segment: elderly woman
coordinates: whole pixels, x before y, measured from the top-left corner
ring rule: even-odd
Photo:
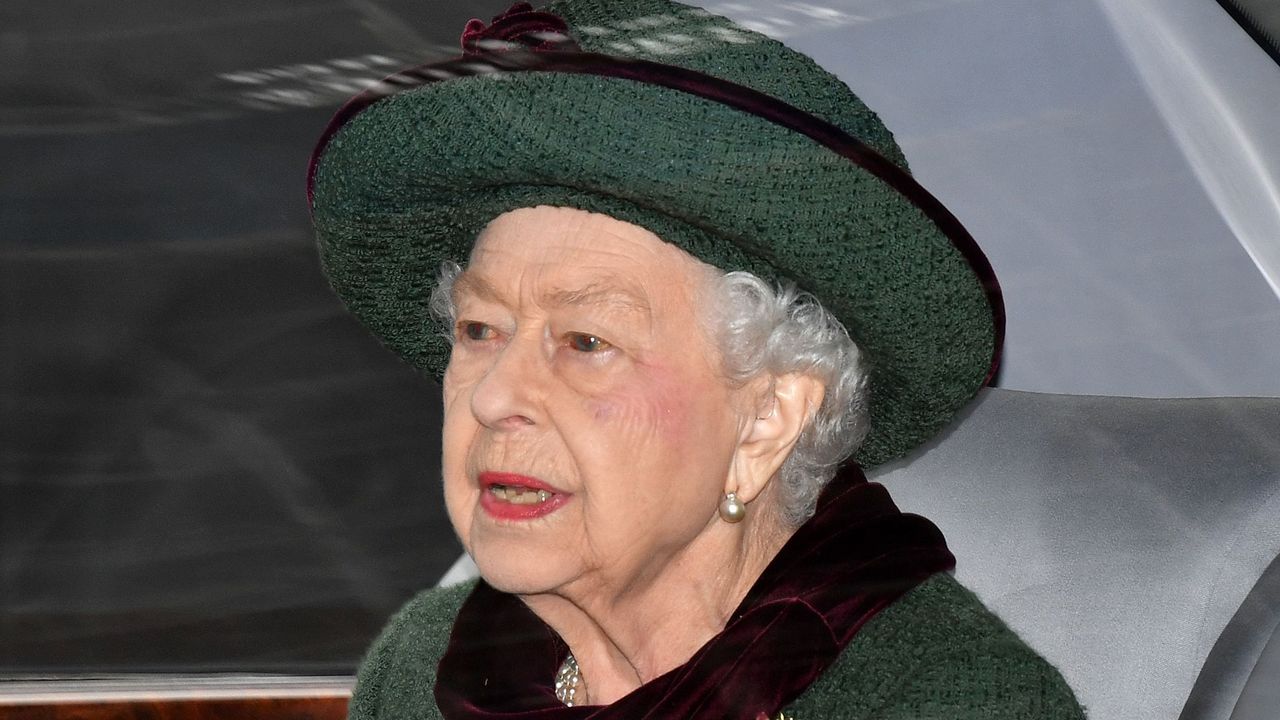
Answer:
[[[481,576],[479,582],[421,593],[392,620],[363,663],[351,707],[352,718],[862,718],[1080,718],[1081,711],[1060,676],[946,573],[955,562],[932,523],[897,510],[882,487],[866,482],[859,469],[899,456],[937,432],[987,379],[998,354],[1002,317],[998,289],[982,255],[955,218],[911,179],[892,136],[846,86],[795,51],[706,12],[661,0],[564,0],[537,12],[525,4],[465,29],[463,58],[402,72],[353,100],[337,115],[317,149],[311,172],[313,212],[326,272],[348,306],[391,350],[444,382],[443,483],[449,517]]]

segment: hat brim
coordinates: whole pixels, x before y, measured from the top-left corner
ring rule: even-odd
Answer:
[[[987,260],[955,217],[905,173],[841,130],[783,103],[737,85],[679,67],[584,53],[512,53],[456,61],[404,73],[342,110],[317,149],[312,168],[312,208],[323,264],[334,288],[359,320],[401,357],[439,379],[449,358],[448,330],[431,319],[427,305],[442,261],[466,262],[477,234],[492,218],[515,208],[555,204],[600,212],[644,227],[704,261],[727,270],[743,269],[774,281],[792,280],[841,320],[869,360],[871,431],[855,459],[868,468],[897,457],[934,436],[991,376],[998,359],[1004,322],[999,290]]]

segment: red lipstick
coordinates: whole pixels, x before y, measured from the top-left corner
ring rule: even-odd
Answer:
[[[508,520],[528,520],[546,516],[554,512],[567,502],[571,495],[535,478],[513,473],[499,472],[482,472],[477,476],[481,492],[480,505],[493,518]]]

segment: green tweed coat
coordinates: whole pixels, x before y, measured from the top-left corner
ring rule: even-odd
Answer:
[[[1081,720],[1085,714],[1059,672],[1033,651],[950,575],[940,572],[871,619],[821,678],[783,712],[789,720],[875,719],[880,720],[1002,720],[1010,719]],[[441,717],[434,701],[435,670],[446,647],[455,616],[473,586],[469,583],[452,588],[427,590],[415,598],[394,617],[371,648],[360,669],[349,713],[350,720],[433,719]]]

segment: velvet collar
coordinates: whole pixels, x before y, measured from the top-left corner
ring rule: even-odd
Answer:
[[[437,675],[435,695],[440,712],[448,719],[523,720],[702,718],[773,718],[814,682],[871,617],[932,574],[954,567],[954,559],[937,527],[923,517],[899,512],[882,485],[868,482],[855,465],[842,471],[823,491],[815,516],[797,531],[763,572],[721,632],[710,640],[687,662],[607,706],[564,707],[554,695],[551,681],[567,653],[566,644],[516,597],[498,591],[480,581],[460,611]]]

